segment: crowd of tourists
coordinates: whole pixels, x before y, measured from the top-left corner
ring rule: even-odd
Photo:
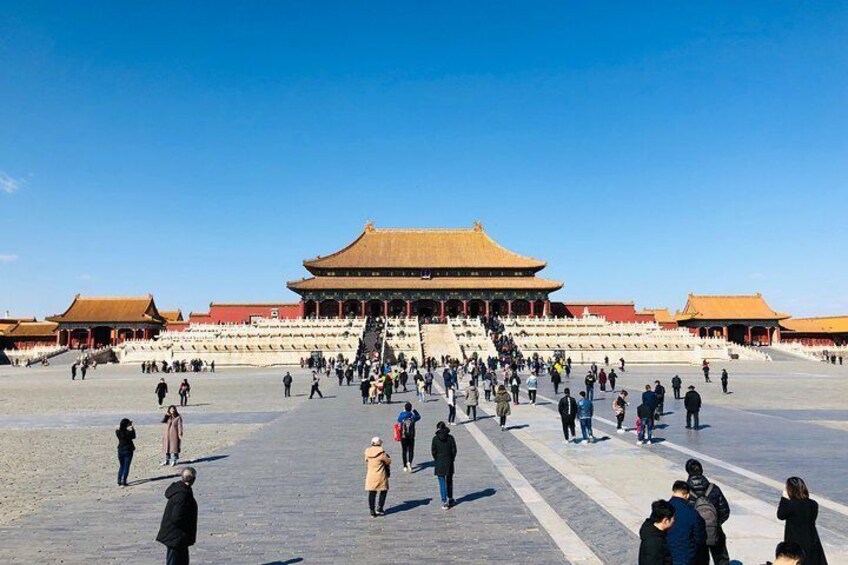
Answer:
[[[160,362],[155,361],[141,362],[141,372],[144,374],[156,373],[160,372],[165,373],[208,372],[215,373],[215,361],[213,360],[208,362],[201,359],[193,359],[189,360],[174,360],[169,363],[164,360]]]

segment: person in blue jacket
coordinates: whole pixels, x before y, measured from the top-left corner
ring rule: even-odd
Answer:
[[[583,435],[583,443],[594,442],[594,439],[592,427],[593,405],[592,401],[588,399],[586,394],[584,391],[580,391],[580,396],[581,398],[578,402],[578,417],[580,422],[582,437]]]
[[[650,385],[645,385],[645,391],[642,395],[642,404],[644,404],[650,408],[652,415],[656,413],[657,408],[659,404],[659,399],[656,392],[652,390]]]
[[[404,406],[404,410],[399,413],[397,421],[400,425],[401,433],[401,437],[400,441],[402,450],[403,472],[412,472],[412,465],[414,456],[415,438],[416,432],[415,427],[415,423],[419,421],[421,417],[417,410],[414,410],[411,403],[406,402]]]
[[[669,501],[675,509],[675,522],[667,534],[667,541],[672,557],[674,565],[690,565],[694,563],[698,547],[706,541],[706,534],[704,521],[689,501],[690,491],[687,481],[678,480],[674,482],[672,489],[673,493]]]

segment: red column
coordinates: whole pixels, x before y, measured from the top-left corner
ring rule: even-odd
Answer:
[[[490,300],[485,300],[485,316],[488,317],[490,316]]]
[[[530,300],[530,314],[529,312],[530,317],[535,317],[535,302],[534,300]]]
[[[444,300],[440,300],[440,320],[443,321],[445,320],[445,302]]]
[[[729,336],[729,331],[727,326],[723,326],[722,329],[724,339],[727,340]],[[708,331],[708,337],[709,335],[709,329]]]
[[[342,300],[338,300],[338,317],[343,319],[344,315],[344,301]]]
[[[507,300],[507,315],[512,315],[512,300]]]
[[[88,348],[93,348],[94,342],[94,337],[93,330],[94,329],[90,328],[86,331],[88,332],[87,340],[87,344]]]
[[[302,299],[299,304],[299,316],[301,319],[305,318],[305,300]]]
[[[408,318],[412,316],[412,301],[410,300],[406,300],[406,317],[408,317]]]
[[[543,316],[547,316],[551,315],[551,303],[549,299],[546,299],[544,303],[544,307]]]
[[[462,311],[464,316],[467,316],[467,300],[463,300],[462,303]]]
[[[387,318],[389,317],[389,303],[388,299],[383,301],[384,305],[384,317]]]
[[[748,345],[752,345],[752,329],[749,325],[747,328],[747,343]]]
[[[367,316],[366,309],[366,301],[364,300],[360,300],[360,307],[361,309],[360,314],[363,318]]]
[[[781,340],[780,328],[778,325],[774,330],[774,334],[773,339],[774,337],[774,342],[778,342],[778,344]]]

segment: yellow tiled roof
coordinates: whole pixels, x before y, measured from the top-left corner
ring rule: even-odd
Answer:
[[[674,316],[672,316],[668,308],[662,308],[650,309],[646,308],[637,313],[640,314],[648,314],[653,315],[656,322],[659,323],[674,323],[676,320]]]
[[[183,316],[181,310],[177,309],[178,310],[160,310],[159,312],[160,316],[168,322],[172,322],[183,321]]]
[[[31,337],[52,337],[57,327],[57,323],[49,322],[25,321],[17,324],[5,332],[5,335],[12,338]]]
[[[765,301],[760,293],[753,295],[698,295],[690,294],[683,312],[675,317],[679,320],[781,320],[790,316],[772,310]]]
[[[304,261],[306,268],[334,269],[339,268],[408,268],[412,269],[477,268],[542,269],[547,263],[520,255],[503,248],[487,235],[479,223],[470,229],[377,229],[369,222],[360,236],[348,246],[330,255]]]
[[[165,322],[157,310],[152,295],[141,297],[82,297],[78,295],[65,313],[46,318],[50,321],[72,323],[113,323],[117,322],[134,323],[161,323]]]
[[[564,286],[560,282],[529,276],[515,277],[435,277],[431,279],[423,279],[414,277],[324,277],[314,277],[300,281],[293,281],[286,284],[290,289],[296,291],[321,290],[476,290],[504,289],[554,291]]]
[[[830,316],[828,317],[794,318],[787,319],[781,322],[781,326],[787,330],[792,332],[805,333],[820,333],[824,334],[831,333],[848,333],[848,316]]]

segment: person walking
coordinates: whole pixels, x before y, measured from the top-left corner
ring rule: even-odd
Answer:
[[[77,364],[75,363],[74,362],[71,366],[71,373],[72,381],[75,380],[77,372]]]
[[[679,480],[672,485],[672,496],[669,502],[675,509],[675,518],[673,527],[668,531],[667,540],[674,564],[693,564],[699,547],[704,544],[706,537],[704,522],[689,500],[690,490],[687,482]]]
[[[726,369],[722,369],[721,377],[721,381],[722,389],[724,394],[728,394],[728,381],[729,377],[728,373]]]
[[[690,429],[699,430],[699,414],[702,403],[700,395],[696,391],[694,385],[690,385],[684,399],[684,406],[686,410],[686,429]],[[694,427],[692,427],[692,421],[694,418]]]
[[[386,400],[386,404],[391,404],[391,399],[393,394],[394,388],[394,380],[391,374],[387,374],[384,380],[383,387],[383,393]]]
[[[818,514],[818,503],[809,498],[809,491],[803,479],[796,477],[790,477],[786,482],[777,510],[777,519],[785,521],[784,542],[796,543],[803,549],[805,557],[803,563],[807,565],[826,565],[827,561],[816,526],[816,522]]]
[[[650,406],[644,402],[637,407],[637,416],[639,420],[638,432],[636,444],[639,445],[652,445],[652,437],[654,412]]]
[[[608,376],[608,380],[610,385],[610,389],[613,393],[615,390],[617,375],[615,369],[611,369],[609,374]]]
[[[710,370],[710,366],[708,361],[705,358],[702,363],[702,371],[704,375],[706,384],[711,382],[711,381],[709,377]]]
[[[447,392],[447,400],[449,412],[448,417],[448,424],[453,425],[455,424],[456,412],[456,389],[452,383]]]
[[[384,507],[389,487],[391,457],[384,451],[382,439],[376,436],[372,438],[370,447],[366,448],[364,455],[366,467],[365,489],[368,494],[368,501],[371,517],[384,516]]]
[[[664,500],[658,500],[652,503],[651,516],[644,521],[640,529],[640,545],[638,557],[638,565],[673,565],[672,556],[668,545],[667,534],[674,524],[675,520],[675,506]]]
[[[414,456],[414,452],[416,432],[416,423],[422,418],[416,409],[414,410],[411,403],[407,402],[404,406],[404,410],[399,413],[396,424],[400,427],[399,432],[402,454],[403,472],[412,472],[412,465]]]
[[[181,450],[181,446],[184,434],[183,420],[176,407],[177,406],[170,405],[162,421],[164,425],[163,432],[163,460],[160,466],[165,466],[169,464],[172,466],[176,466]]]
[[[118,440],[117,453],[119,464],[119,469],[117,477],[117,482],[118,486],[124,487],[128,486],[128,476],[135,449],[134,442],[136,435],[132,421],[127,418],[123,418],[119,423],[119,427],[116,431],[116,436]]]
[[[584,380],[585,388],[585,396],[588,398],[590,402],[594,400],[594,386],[596,381],[596,377],[592,371],[589,371],[586,376]]]
[[[84,361],[81,365],[80,369],[81,379],[81,380],[85,380],[88,365],[88,361]]]
[[[598,376],[598,382],[600,386],[600,390],[603,392],[606,392],[607,379],[607,375],[604,369],[600,369]]]
[[[196,470],[192,467],[186,467],[182,471],[180,480],[173,483],[166,489],[165,494],[167,501],[156,540],[166,546],[166,565],[189,565],[189,547],[195,544],[196,540],[198,515],[198,506],[193,494],[192,486],[196,480]]]
[[[183,379],[183,380],[179,387],[178,392],[180,399],[180,406],[184,407],[188,405],[188,400],[190,393],[191,387],[187,379]]]
[[[621,434],[626,432],[626,430],[623,426],[626,414],[628,392],[626,390],[622,390],[613,402],[613,408],[616,418],[617,425],[616,432]]]
[[[513,404],[518,405],[519,403],[519,392],[520,388],[521,380],[517,373],[517,371],[513,371],[509,379],[509,382],[511,390]]]
[[[561,374],[559,370],[555,367],[551,368],[550,372],[550,376],[551,380],[554,390],[555,396],[559,396],[559,387],[561,384]]]
[[[672,386],[674,395],[674,399],[678,400],[682,398],[680,392],[682,384],[682,380],[680,379],[679,375],[675,375],[672,379]]]
[[[582,391],[580,393],[581,400],[578,401],[578,415],[584,444],[588,442],[594,442],[594,439],[592,427],[593,405],[592,401],[588,399],[586,393]]]
[[[570,436],[576,438],[575,422],[578,412],[578,405],[576,400],[570,395],[570,388],[566,387],[564,390],[564,395],[560,400],[558,404],[558,410],[561,420],[565,443],[569,443]]]
[[[510,400],[510,395],[506,390],[505,386],[500,385],[495,396],[496,410],[496,414],[498,417],[501,431],[505,431],[506,424],[508,416],[511,414]]]
[[[290,372],[286,372],[285,376],[283,377],[282,381],[284,388],[284,397],[291,397],[291,388],[293,380],[292,375],[291,377]]]
[[[527,380],[528,394],[531,404],[535,406],[538,386],[538,379],[536,375],[532,374]]]
[[[434,462],[434,473],[438,480],[440,489],[440,496],[443,510],[449,510],[455,503],[453,496],[453,479],[455,468],[455,460],[457,453],[457,448],[455,440],[445,423],[440,421],[437,425],[436,432],[431,444],[431,452]]]
[[[320,387],[320,377],[317,371],[313,371],[312,374],[311,388],[310,392],[309,399],[312,399],[315,394],[317,393],[319,397],[323,399],[323,395],[320,390],[319,385]]]
[[[706,536],[705,541],[698,549],[695,563],[699,565],[708,565],[711,556],[714,565],[729,565],[729,556],[727,548],[726,539],[722,526],[730,517],[730,508],[728,502],[720,488],[716,485],[709,482],[703,474],[703,467],[697,459],[689,459],[684,466],[687,473],[691,499],[695,509],[701,516],[704,522]]]
[[[465,397],[466,415],[470,417],[473,421],[477,421],[477,409],[479,402],[479,391],[473,380],[471,382],[465,391]]]
[[[664,386],[657,380],[655,383],[654,392],[657,399],[657,403],[654,420],[657,421],[661,419],[661,417],[664,413],[664,401],[666,390]]]
[[[158,401],[158,405],[161,409],[163,406],[163,402],[168,392],[168,388],[164,378],[161,378],[159,383],[157,385],[155,391]]]

